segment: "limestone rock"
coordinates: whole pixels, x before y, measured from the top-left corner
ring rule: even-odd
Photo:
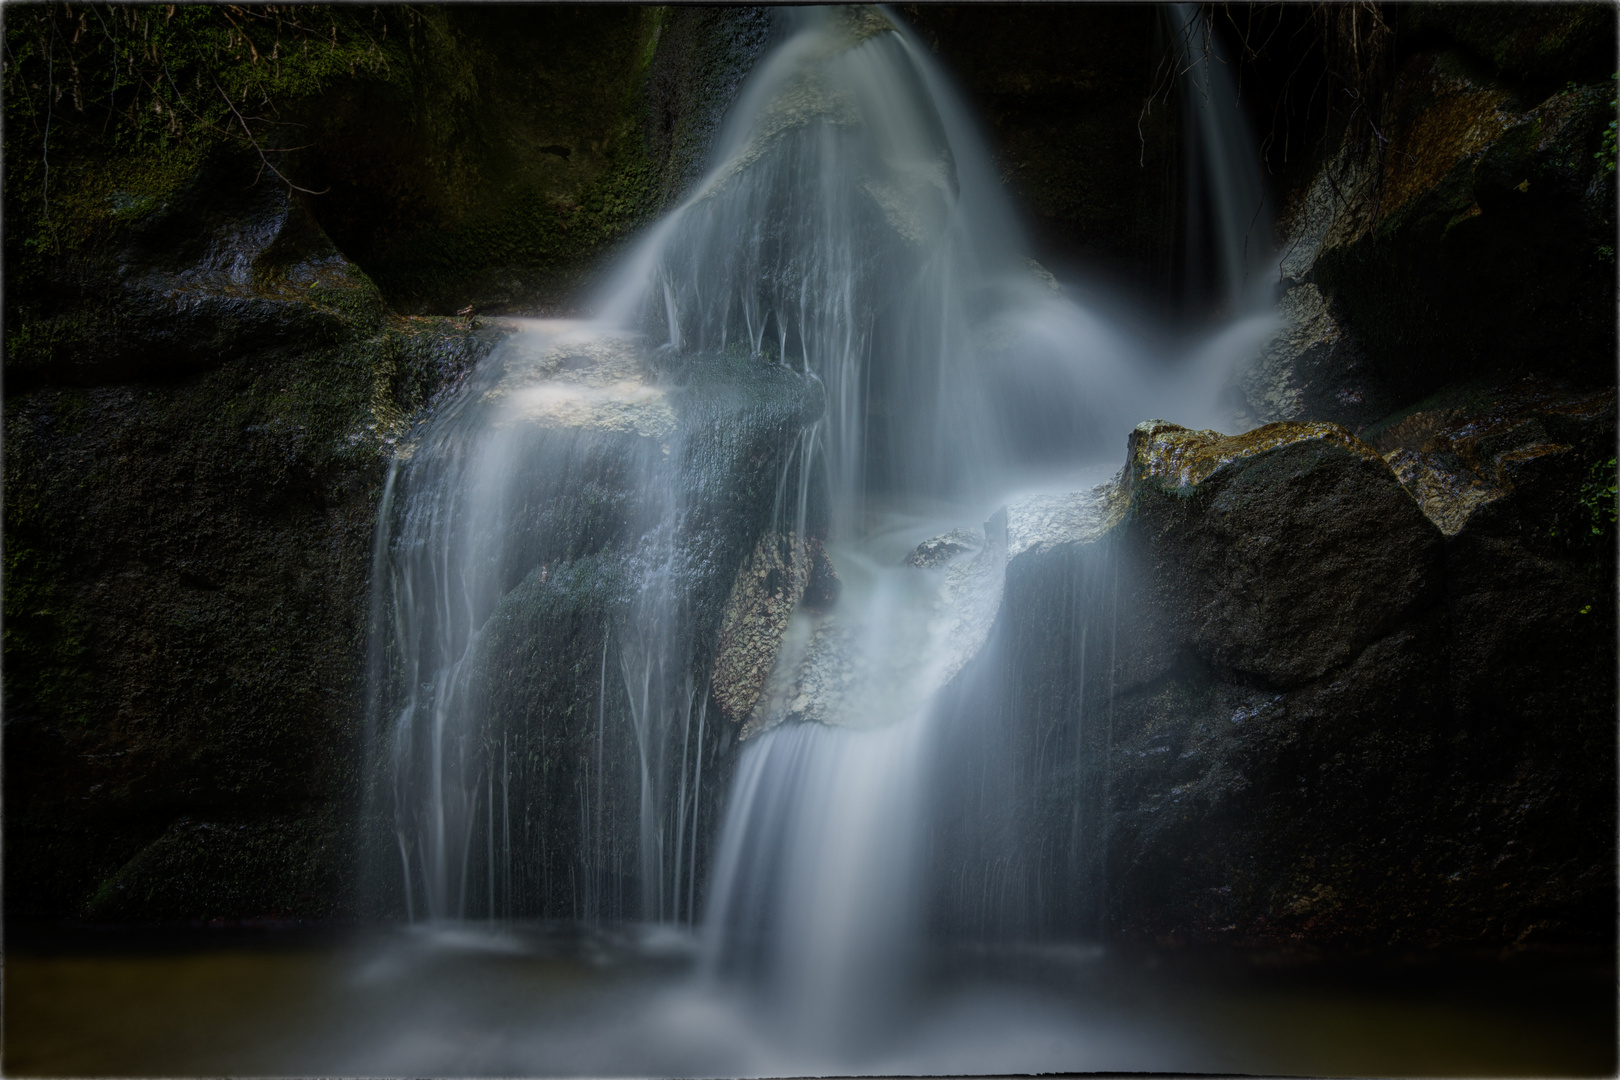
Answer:
[[[776,659],[790,617],[803,596],[810,577],[811,545],[823,560],[819,542],[787,534],[769,532],[761,536],[750,557],[739,571],[722,615],[710,690],[722,713],[730,721],[741,724],[751,716]]]
[[[1546,63],[1536,55],[1590,55],[1586,34],[1613,34],[1614,14],[1593,9],[1523,13],[1429,4],[1412,22],[1451,45],[1416,53],[1404,60],[1381,118],[1377,141],[1353,130],[1285,207],[1279,223],[1282,328],[1253,364],[1236,375],[1249,414],[1261,420],[1334,420],[1358,432],[1396,409],[1459,381],[1543,373],[1598,382],[1611,379],[1614,350],[1613,175],[1594,155],[1611,114],[1608,80],[1591,66],[1542,82],[1522,83],[1506,73]],[[1526,97],[1529,86],[1564,87],[1549,96]]]
[[[1126,488],[1117,477],[1113,482],[1097,486],[1088,491],[1057,495],[1035,495],[1014,501],[1007,506],[1008,558],[1013,559],[1028,551],[1044,552],[1057,545],[1089,542],[1097,539],[1118,523],[1127,506]]]
[[[1612,388],[1582,391],[1526,383],[1490,390],[1491,405],[1483,410],[1444,405],[1414,411],[1377,427],[1369,436],[1421,507],[1448,537],[1460,532],[1477,511],[1511,495],[1536,504],[1532,511],[1551,535],[1582,528],[1570,520],[1579,479],[1554,459],[1569,456],[1577,473],[1601,453],[1606,431],[1612,426],[1616,395]]]
[[[1386,402],[1355,340],[1332,310],[1331,305],[1314,282],[1290,286],[1277,306],[1282,326],[1264,346],[1255,361],[1237,373],[1237,384],[1251,412],[1261,423],[1327,418],[1359,424],[1384,413]]]
[[[769,671],[763,680],[741,735],[747,739],[784,722],[810,722],[867,728],[892,723],[951,682],[985,646],[1001,605],[1006,563],[1006,515],[999,512],[979,531],[960,529],[922,543],[912,556],[922,555],[932,576],[909,584],[932,593],[920,621],[900,618],[882,630],[885,638],[874,651],[869,610],[854,618],[839,610],[815,610],[804,604],[787,618],[781,630],[768,637],[780,617],[778,609],[752,623],[764,630],[757,638],[772,645]],[[765,658],[765,647],[749,655]],[[812,588],[817,572],[812,561]]]
[[[1285,220],[1283,277],[1293,288],[1284,304],[1302,308],[1292,291],[1314,284],[1341,333],[1337,342],[1298,349],[1281,342],[1245,389],[1260,415],[1277,386],[1318,388],[1302,416],[1338,420],[1359,428],[1395,406],[1482,371],[1603,377],[1613,364],[1613,176],[1593,157],[1613,93],[1602,85],[1570,85],[1543,100],[1525,99],[1520,85],[1492,78],[1450,51],[1417,54],[1404,64],[1386,115],[1387,147],[1376,162],[1349,143],[1328,163]],[[1313,338],[1314,320],[1294,318],[1298,334]]]

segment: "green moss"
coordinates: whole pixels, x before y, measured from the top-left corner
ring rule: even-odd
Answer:
[[[580,268],[650,219],[659,208],[657,167],[633,148],[611,159],[604,174],[564,200],[534,189],[514,196],[509,203],[487,207],[448,228],[402,240],[397,246],[369,261],[383,289],[408,309],[448,309],[462,298],[445,293],[446,286],[461,288],[496,308],[507,306],[491,296],[490,273],[521,275],[526,281],[520,288],[555,304],[578,285]],[[503,289],[499,296],[521,301],[528,298]]]
[[[328,138],[317,152],[334,191],[316,207],[335,238],[376,280],[398,311],[448,313],[471,303],[486,311],[556,309],[576,293],[589,267],[662,208],[665,162],[652,156],[643,137],[646,82],[665,15],[659,9],[540,9],[509,13],[470,8],[451,11],[438,49],[484,75],[473,86],[425,87],[406,127],[374,129],[375,103],[355,98],[325,122],[329,131],[351,133],[351,138]],[[398,219],[375,201],[379,191],[395,192],[414,212]],[[568,40],[590,42],[591,48],[562,48]]]
[[[1620,517],[1617,513],[1617,500],[1620,496],[1620,480],[1617,476],[1617,459],[1611,458],[1594,462],[1588,470],[1579,490],[1579,503],[1590,525],[1591,534],[1596,537],[1607,537]]]
[[[305,295],[310,302],[341,314],[349,321],[352,332],[358,335],[375,333],[381,330],[388,313],[388,308],[378,287],[363,271],[351,264],[344,264],[341,283],[320,282],[310,287]]]
[[[385,77],[404,57],[390,41],[414,16],[407,10],[302,7],[230,8],[220,5],[125,6],[15,4],[5,19],[6,207],[9,257],[26,250],[59,252],[95,238],[101,225],[141,217],[190,176],[213,149],[224,144],[265,152],[265,170],[272,176],[287,163],[273,148],[286,144],[291,130],[276,117],[282,108],[320,92],[337,78]]]

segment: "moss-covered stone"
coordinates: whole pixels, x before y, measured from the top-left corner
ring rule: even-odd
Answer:
[[[175,917],[291,910],[267,893],[215,891],[196,878],[155,877],[151,889],[184,881],[190,900],[172,892],[145,908],[125,896],[116,908],[84,908],[91,890],[181,820],[240,823],[255,837],[263,818],[325,820],[317,877],[346,880],[352,855],[327,834],[351,828],[366,589],[373,516],[390,437],[451,372],[483,351],[470,335],[391,327],[381,334],[291,359],[249,353],[199,375],[80,389],[46,387],[8,397],[6,435],[6,704],[8,911],[25,914]],[[346,903],[344,893],[321,886],[311,912]]]
[[[952,793],[935,833],[951,857],[940,920],[964,925],[1167,942],[1358,947],[1608,941],[1613,930],[1615,604],[1612,544],[1549,534],[1574,517],[1591,522],[1582,493],[1594,469],[1612,475],[1613,395],[1492,386],[1459,393],[1425,435],[1421,411],[1379,432],[1377,448],[1328,425],[1273,425],[1234,439],[1153,422],[1134,433],[1123,475],[1066,515],[1013,505],[1005,598],[990,644],[957,683],[946,716],[943,789]],[[1444,537],[1386,466],[1377,450],[1415,438],[1425,450],[1513,474],[1485,507],[1463,507],[1463,526]]]
[[[138,919],[350,911],[365,739],[360,726],[368,577],[375,512],[389,456],[439,394],[456,385],[505,330],[447,317],[516,266],[528,284],[511,295],[560,302],[617,243],[679,189],[666,163],[690,170],[763,38],[769,19],[753,9],[695,14],[644,8],[405,8],[235,12],[224,8],[73,9],[26,5],[7,12],[5,560],[7,915]],[[678,145],[649,149],[647,84],[668,27],[688,50],[709,50],[706,74],[683,82],[660,99],[683,133]],[[210,88],[257,102],[238,136],[228,107],[191,99]],[[408,302],[442,317],[399,317]]]
[[[783,366],[743,355],[694,355],[652,381],[632,340],[606,338],[568,343],[529,357],[538,363],[512,378],[546,378],[556,387],[587,385],[606,394],[641,383],[628,402],[533,408],[507,417],[507,473],[517,477],[502,540],[500,599],[470,645],[461,717],[473,726],[461,772],[495,811],[495,836],[471,849],[467,911],[493,909],[522,917],[656,918],[671,882],[647,879],[680,856],[686,881],[696,843],[705,851],[712,840],[740,726],[708,706],[708,679],[732,582],[768,527],[788,458],[823,408],[820,386]],[[419,771],[437,767],[422,726],[398,734],[395,721],[408,693],[395,645],[386,645],[384,699],[374,711],[373,744],[393,750],[375,755],[369,780],[375,792],[394,791],[396,759]],[[394,840],[396,801],[386,795],[369,801],[364,825],[378,891],[368,909],[398,916],[407,910]],[[433,499],[444,481],[434,460],[418,453],[400,476],[396,508],[404,518],[418,495]],[[645,848],[644,822],[682,816],[680,826],[661,831],[662,856]],[[415,547],[395,536],[395,572],[408,573]],[[701,757],[701,802],[679,802],[675,792],[693,790]]]
[[[27,277],[9,298],[5,449],[6,657],[8,912],[136,918],[333,911],[349,901],[330,884],[349,877],[360,666],[372,517],[390,444],[429,402],[488,349],[488,336],[442,320],[404,320],[389,314],[371,281],[336,252],[295,196],[264,186],[241,191],[242,161],[227,154],[89,239],[62,274],[78,274],[79,290],[53,296]],[[319,835],[314,848],[291,847],[279,858],[305,862],[317,885],[263,873],[266,846]]]
[[[451,7],[427,11],[411,47],[417,67],[409,79],[358,84],[325,98],[306,121],[318,135],[300,161],[314,186],[329,189],[316,208],[322,224],[401,312],[450,313],[470,303],[482,312],[573,314],[605,259],[690,183],[747,68],[766,40],[769,22],[762,10],[538,5],[517,7]]]

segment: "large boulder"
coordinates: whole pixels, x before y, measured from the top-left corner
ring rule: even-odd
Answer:
[[[295,200],[268,187],[231,200],[196,186],[175,191],[162,211],[168,235],[190,239],[110,286],[107,306],[70,309],[87,335],[9,357],[5,435],[7,912],[13,915],[129,919],[325,914],[348,909],[353,868],[369,566],[376,504],[392,446],[422,410],[487,352],[493,333],[442,319],[405,320],[385,313],[364,274],[339,256]]]
[[[1153,591],[1142,597],[1152,603],[1173,648],[1190,650],[1206,663],[1279,689],[1301,685],[1343,665],[1435,599],[1441,587],[1440,537],[1374,450],[1333,424],[1272,424],[1233,438],[1150,421],[1132,432],[1124,482],[1130,487],[1132,529],[1142,542],[1137,557]]]
[[[989,648],[962,674],[946,721],[941,832],[966,855],[945,872],[943,919],[971,926],[1168,941],[1375,946],[1405,943],[1600,940],[1612,930],[1614,596],[1549,529],[1569,530],[1580,500],[1532,509],[1547,480],[1516,489],[1494,526],[1467,486],[1425,487],[1419,502],[1376,448],[1332,424],[1273,424],[1234,438],[1153,421],[1134,431],[1121,477],[1091,492],[1010,505],[1006,594]],[[1613,435],[1612,398],[1542,397],[1494,424],[1442,432],[1451,448],[1472,439],[1488,469],[1548,468],[1564,454],[1567,492],[1591,491],[1589,455]]]
[[[413,8],[292,11],[239,26],[221,9],[107,11],[105,20],[40,7],[7,19],[5,198],[6,883],[8,916],[125,920],[354,913],[356,867],[391,854],[391,830],[356,827],[378,777],[363,728],[372,542],[389,462],[436,400],[462,382],[509,328],[446,316],[472,302],[486,309],[564,307],[624,239],[682,191],[706,154],[721,116],[770,33],[764,9],[460,10]],[[259,96],[241,118],[190,93],[211,79]],[[729,572],[704,611],[715,622]]]
[[[310,147],[294,157],[305,184],[324,193],[315,208],[324,227],[400,312],[442,315],[472,303],[481,313],[575,314],[611,254],[682,196],[706,159],[723,115],[773,32],[772,14],[762,7],[676,8],[549,5],[454,6],[408,11],[410,45],[391,79],[346,83],[300,112]]]

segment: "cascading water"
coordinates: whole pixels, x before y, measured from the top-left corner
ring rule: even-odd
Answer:
[[[1185,69],[1179,83],[1187,142],[1188,264],[1193,267],[1208,261],[1212,298],[1217,309],[1230,315],[1248,312],[1268,297],[1271,219],[1259,161],[1242,112],[1228,58],[1207,17],[1200,12],[1198,4],[1178,3],[1165,8],[1165,20],[1172,30],[1177,55]]]
[[[740,984],[784,1040],[835,1053],[858,1046],[900,1003],[925,939],[930,777],[935,775],[942,693],[986,642],[1002,594],[1009,494],[1075,479],[1113,456],[1131,423],[1154,414],[1213,424],[1230,365],[1272,331],[1259,252],[1261,190],[1225,71],[1204,52],[1191,91],[1225,320],[1183,355],[1165,357],[1061,290],[1025,253],[1015,216],[968,117],[927,54],[879,8],[785,11],[782,42],[754,72],[726,122],[710,173],[629,259],[593,324],[536,324],[514,335],[428,427],[391,476],[378,545],[393,625],[376,662],[374,697],[391,715],[395,833],[405,899],[413,913],[440,918],[530,915],[693,923],[703,909],[701,970],[712,988]],[[757,692],[724,718],[710,708],[724,567],[744,561],[757,538],[791,602],[775,659]],[[725,529],[721,493],[765,481],[722,468],[722,460],[766,462],[772,514],[751,533]],[[704,407],[721,383],[770,379],[783,406]],[[743,737],[712,862],[707,848],[726,751]],[[728,457],[715,448],[735,428],[772,451]],[[809,600],[824,563],[837,569],[837,603]],[[1176,14],[1183,35],[1197,35],[1196,8]],[[561,596],[591,618],[561,617]],[[564,668],[590,693],[565,693]]]

